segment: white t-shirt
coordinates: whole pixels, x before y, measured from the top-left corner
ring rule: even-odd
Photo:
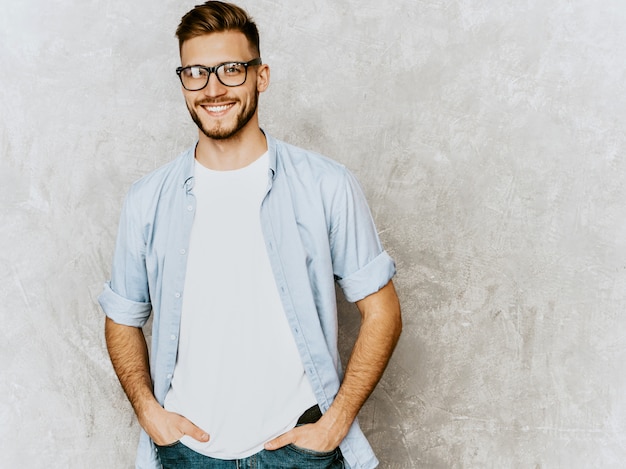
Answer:
[[[190,239],[177,361],[171,387],[165,399],[165,408],[184,416],[209,433],[211,441],[202,443],[184,436],[181,442],[197,452],[219,459],[235,459],[247,457],[263,449],[264,443],[292,428],[303,411],[315,404],[314,394],[307,378],[281,303],[268,257],[260,223],[260,205],[268,189],[269,158],[267,153],[250,165],[234,171],[213,171],[195,162],[194,194],[198,204]]]

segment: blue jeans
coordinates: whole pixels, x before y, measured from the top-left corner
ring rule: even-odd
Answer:
[[[291,445],[272,451],[263,450],[249,457],[237,460],[225,460],[215,459],[199,454],[179,442],[171,446],[157,447],[163,469],[344,469],[343,457],[339,448],[333,451],[320,453]]]

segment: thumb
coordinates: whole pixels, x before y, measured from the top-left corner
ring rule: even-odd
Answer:
[[[279,449],[291,443],[293,443],[293,439],[292,430],[266,443],[264,446],[265,449],[270,451]]]
[[[208,433],[198,427],[190,421],[183,417],[183,421],[181,423],[180,429],[185,435],[189,436],[194,439],[201,442],[205,442],[209,441],[210,437],[209,437]]]

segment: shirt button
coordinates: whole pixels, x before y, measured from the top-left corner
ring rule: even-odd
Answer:
[[[184,249],[182,249],[179,251],[181,255],[182,255],[186,254],[186,250]]]
[[[175,335],[171,335],[170,338],[172,341],[176,340],[176,336]]]
[[[172,374],[171,373],[167,375],[167,379],[171,379],[172,378]]]
[[[193,206],[191,205],[190,204],[187,208],[188,211],[193,211]]]
[[[177,298],[180,298],[181,294],[178,292],[176,292],[174,296]]]

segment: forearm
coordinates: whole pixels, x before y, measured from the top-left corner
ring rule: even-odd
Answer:
[[[167,411],[155,400],[150,374],[150,370],[147,346],[142,330],[138,328],[120,325],[107,318],[105,326],[105,336],[110,357],[114,368],[121,384],[128,398],[134,409],[140,424],[156,444],[166,445],[178,440],[184,435],[188,435],[197,440],[205,442],[209,440],[209,435],[184,417]]]
[[[391,281],[377,293],[357,303],[363,317],[361,327],[345,372],[343,382],[333,403],[324,416],[324,424],[328,426],[340,441],[345,437],[352,423],[363,405],[379,381],[387,365],[401,333],[402,325],[399,302]]]
[[[114,369],[123,388],[135,412],[140,419],[150,405],[154,405],[156,401],[153,394],[147,346],[143,332],[140,328],[121,325],[116,323],[107,317],[105,325],[105,336],[108,350]]]
[[[291,443],[307,448],[319,451],[327,451],[337,448],[348,432],[359,411],[375,387],[385,369],[401,333],[402,323],[399,303],[392,281],[377,292],[357,302],[357,306],[362,316],[361,327],[345,372],[344,379],[334,400],[330,407],[316,423],[295,428],[272,440],[265,444],[266,449],[275,450]]]

